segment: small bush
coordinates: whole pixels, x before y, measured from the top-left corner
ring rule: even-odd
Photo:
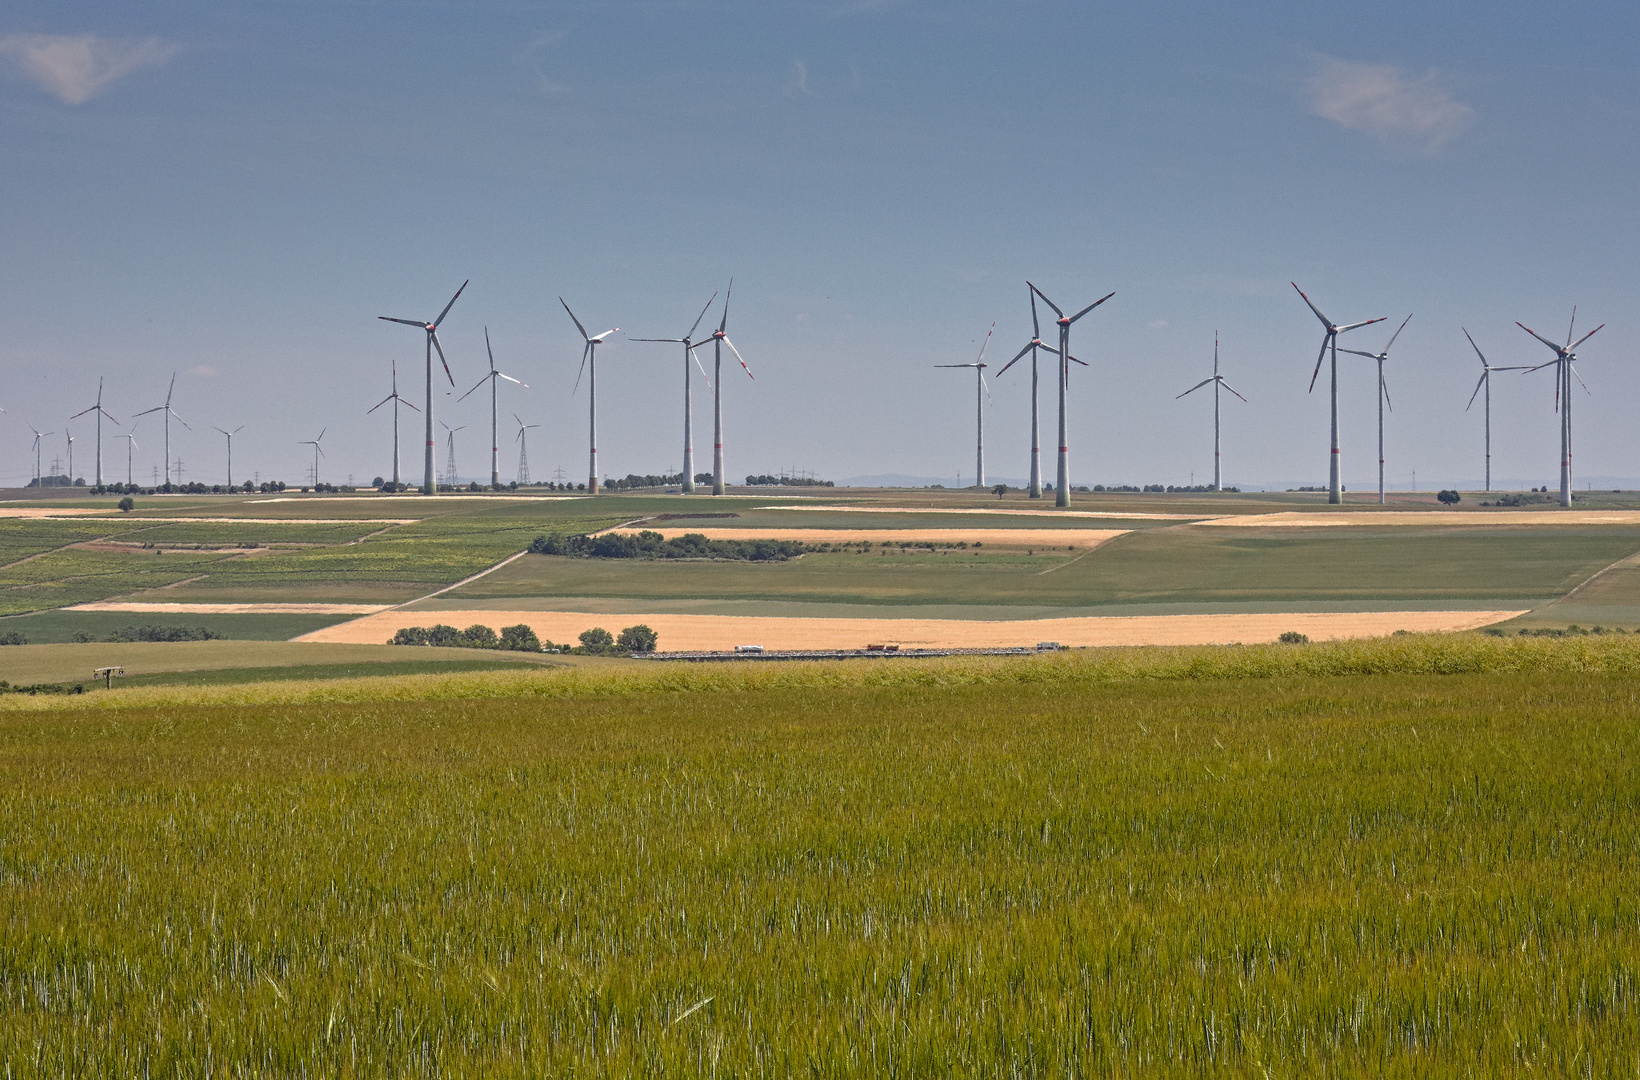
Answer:
[[[1294,631],[1288,631],[1283,633],[1279,636],[1278,641],[1285,644],[1305,644],[1309,642],[1309,638],[1305,634]]]
[[[0,646],[13,645],[24,645],[28,644],[27,638],[18,632],[13,631],[0,634]]]
[[[129,512],[134,509],[134,500],[129,495],[121,499],[117,505],[119,510],[123,512]]]
[[[123,627],[112,632],[108,638],[110,642],[124,643],[137,642],[182,642],[221,639],[223,635],[202,627],[158,626],[144,624],[139,626]]]
[[[1438,501],[1446,505],[1454,505],[1461,501],[1461,495],[1458,491],[1450,489],[1443,489],[1438,492],[1437,497]]]

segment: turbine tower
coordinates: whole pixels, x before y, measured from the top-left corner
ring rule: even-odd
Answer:
[[[430,323],[380,316],[379,319],[418,327],[424,330],[426,335],[425,424],[424,481],[422,492],[427,495],[436,494],[437,487],[434,469],[434,435],[433,379],[431,357],[436,348],[451,386],[455,385],[437,335],[438,328],[469,282],[465,281],[437,318]]]
[[[1053,309],[1058,317],[1056,321],[1059,328],[1059,397],[1058,450],[1055,506],[1060,507],[1068,506],[1069,483],[1068,460],[1068,426],[1067,397],[1070,348],[1070,328],[1072,324],[1115,295],[1113,291],[1072,316],[1066,317],[1062,310],[1027,280],[1031,290]]]
[[[164,412],[164,447],[165,483],[170,485],[169,422],[173,416],[186,428],[192,429],[171,407],[171,403],[176,375],[173,373],[166,400],[163,405],[137,413],[137,417],[157,412]]]
[[[631,339],[635,341],[679,343],[684,344],[684,438],[682,491],[686,494],[694,494],[694,463],[692,435],[692,374],[690,370],[691,358],[700,367],[699,359],[693,356],[692,337],[716,297],[715,291],[686,335],[678,339]],[[708,389],[712,388],[712,380],[707,376]],[[704,367],[701,366],[702,375],[706,377]]]
[[[520,486],[531,484],[527,455],[527,446],[526,433],[528,429],[539,428],[539,424],[525,424],[515,412],[514,417],[518,424],[519,429],[515,438],[519,445],[519,454],[516,483]]]
[[[33,448],[36,458],[35,486],[39,488],[43,486],[41,475],[41,443],[44,437],[54,434],[56,432],[42,432],[29,426],[34,435]]]
[[[96,456],[95,479],[96,486],[101,487],[103,483],[103,478],[101,444],[101,420],[105,416],[118,425],[119,421],[105,411],[101,404],[103,385],[103,380],[99,377],[99,383],[97,399],[94,405],[69,418],[71,420],[90,413],[96,413]]]
[[[67,445],[67,472],[68,486],[73,487],[74,473],[72,463],[72,450],[74,438],[71,430],[65,428],[65,433]]]
[[[1228,390],[1246,403],[1247,399],[1229,386],[1219,371],[1219,344],[1217,331],[1215,334],[1214,363],[1213,375],[1176,396],[1176,401],[1208,384],[1214,385],[1214,470],[1213,491],[1222,492],[1222,480],[1220,444],[1220,427],[1221,389]]]
[[[440,420],[447,433],[447,456],[445,482],[453,489],[456,485],[456,464],[454,435],[458,430],[463,430],[466,425],[461,425],[454,428]]]
[[[323,453],[320,444],[324,434],[328,429],[322,429],[318,437],[314,440],[303,440],[298,444],[307,445],[312,445],[314,449],[313,484],[316,490],[319,483],[319,460]]]
[[[1377,363],[1378,441],[1378,502],[1382,506],[1385,502],[1384,466],[1384,409],[1390,404],[1383,372],[1383,366],[1390,348],[1411,317],[1410,313],[1393,335],[1382,351],[1378,353],[1370,353],[1358,350],[1344,349],[1339,351],[1374,359]]]
[[[132,455],[132,449],[136,446],[134,438],[134,428],[132,432],[117,435],[116,437],[125,438],[128,440],[128,471],[127,486],[133,486]]]
[[[1533,371],[1552,366],[1557,370],[1556,402],[1560,415],[1561,453],[1560,502],[1563,507],[1570,507],[1572,502],[1572,452],[1571,381],[1575,374],[1575,349],[1604,327],[1604,323],[1573,343],[1576,310],[1574,306],[1566,346],[1558,345],[1518,322],[1522,329],[1555,351],[1556,359],[1529,369]]]
[[[1343,325],[1334,324],[1323,315],[1296,284],[1290,282],[1301,297],[1325,328],[1324,338],[1308,392],[1312,392],[1322,362],[1326,357],[1329,345],[1332,349],[1331,376],[1331,454],[1329,470],[1329,504],[1338,504],[1342,503],[1338,426],[1337,336],[1344,332],[1382,321],[1384,317]]]
[[[596,424],[596,351],[598,346],[604,344],[606,339],[618,331],[618,326],[595,336],[588,336],[582,324],[568,307],[561,296],[560,301],[583,337],[584,343],[581,368],[577,375],[576,390],[583,373],[587,373],[590,360],[589,395],[590,402],[589,409],[589,478],[587,488],[588,494],[596,495],[598,486],[597,433]]]
[[[984,383],[983,370],[988,366],[982,360],[995,326],[994,321],[984,340],[976,361],[970,363],[933,365],[938,368],[970,368],[975,370],[977,378],[976,393],[977,411],[976,486],[981,488],[985,487],[983,410],[985,399],[990,395]]]
[[[402,483],[400,469],[399,412],[400,404],[417,411],[421,410],[399,394],[396,383],[396,360],[392,368],[392,392],[378,404],[367,411],[367,416],[388,402],[393,402],[393,482],[396,488]]]
[[[226,436],[227,442],[227,487],[231,490],[233,486],[232,475],[232,437],[243,429],[243,425],[230,431],[216,427],[215,429]]]
[[[1028,294],[1031,304],[1033,324],[1033,337],[997,374],[997,379],[1028,352],[1031,354],[1032,385],[1031,400],[1031,443],[1030,476],[1028,490],[1029,498],[1040,498],[1041,492],[1039,441],[1039,407],[1037,350],[1043,350],[1058,356],[1058,350],[1041,341],[1039,321],[1035,302],[1036,296],[1034,288],[1028,288]],[[1087,366],[1084,362],[1072,357],[1075,362]]]
[[[722,346],[727,345],[748,375],[752,377],[748,366],[726,335],[727,315],[732,294],[732,277],[729,283],[719,328],[711,334],[710,339],[713,343],[715,360],[713,375],[711,380],[714,396],[714,445],[713,468],[713,495],[723,495],[725,490],[723,446],[721,358]],[[703,342],[694,348],[705,346]]]
[[[505,379],[527,389],[528,385],[512,377],[499,372],[496,368],[486,326],[484,332],[490,368],[488,372],[475,386],[458,398],[458,402],[484,385],[486,381],[490,382],[492,393],[492,458],[491,487],[497,490],[500,486],[498,464],[498,453],[497,400],[496,385],[498,379]]]
[[[1491,366],[1465,328],[1464,333],[1483,365],[1482,373],[1465,411],[1471,407],[1475,398],[1484,387],[1485,391],[1484,406],[1485,472],[1485,490],[1490,494],[1491,488],[1490,467],[1491,463],[1490,442],[1490,374],[1495,371],[1516,370],[1528,370],[1527,366]]]

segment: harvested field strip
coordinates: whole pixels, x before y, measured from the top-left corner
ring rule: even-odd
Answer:
[[[972,515],[1059,518],[1065,517],[1196,521],[1207,515],[1105,511],[1091,511],[950,507],[938,508],[920,507],[838,505],[782,505],[754,507],[750,509],[764,511],[831,512],[858,513]]]
[[[916,528],[863,530],[859,529],[724,527],[715,526],[693,527],[617,527],[606,532],[634,534],[644,531],[659,532],[668,539],[691,533],[703,535],[709,540],[781,540],[815,544],[933,544],[943,547],[977,543],[1041,548],[1066,547],[1093,548],[1128,531],[1079,529],[1030,530],[945,528],[925,529]]]
[[[658,631],[663,650],[727,650],[746,643],[773,649],[860,648],[871,642],[921,648],[970,648],[1031,646],[1048,639],[1067,646],[1087,647],[1268,642],[1291,630],[1319,640],[1381,636],[1400,630],[1419,632],[1467,630],[1518,616],[1521,611],[1238,614],[1071,618],[1000,621],[916,619],[814,619],[749,616],[654,614],[598,615],[581,612],[471,610],[391,611],[320,629],[297,640],[370,644],[388,641],[399,628],[443,623],[462,628],[479,622],[495,629],[524,622],[544,640],[574,644],[580,633],[598,625],[614,632],[640,622]]]
[[[74,611],[193,614],[307,614],[366,615],[386,610],[393,605],[379,604],[328,603],[218,603],[100,601],[72,606],[63,610]]]
[[[1196,521],[1197,525],[1221,527],[1305,527],[1373,526],[1480,527],[1515,525],[1640,525],[1640,511],[1630,510],[1583,511],[1546,508],[1542,510],[1475,510],[1385,511],[1283,512],[1212,518]]]

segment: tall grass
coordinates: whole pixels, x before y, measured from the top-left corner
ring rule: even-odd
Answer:
[[[436,682],[443,699],[201,707],[175,698],[146,707],[12,712],[0,718],[0,1058],[12,1075],[821,1075],[1632,1075],[1640,1048],[1637,800],[1640,796],[1640,722],[1629,642],[1447,638],[1288,649],[1170,650],[918,666],[586,667],[517,683],[540,694],[463,699],[490,679]]]

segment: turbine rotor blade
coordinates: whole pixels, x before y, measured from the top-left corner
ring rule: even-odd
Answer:
[[[1484,355],[1473,340],[1472,336],[1470,336],[1466,328],[1461,328],[1472,347],[1483,364],[1483,368],[1489,366],[1487,361]]]
[[[1573,350],[1601,330],[1605,324],[1601,324],[1578,340],[1575,344],[1568,346],[1568,351]]]
[[[1377,360],[1380,355],[1359,350],[1341,348],[1337,351],[1369,358]]]
[[[1096,308],[1115,295],[1114,290],[1112,292],[1101,298],[1080,311],[1075,315],[1070,317],[1069,321],[1073,323]]]
[[[560,296],[560,301],[576,326],[578,330],[582,335],[585,340],[587,336],[585,329],[579,321],[574,315],[572,310],[568,308],[567,303]]]
[[[589,339],[584,345],[582,359],[574,389],[572,389],[572,398],[578,391],[578,385],[585,371],[588,355],[593,349],[592,343]]]
[[[722,340],[731,350],[749,377],[755,378],[750,371],[744,360],[733,345],[731,341],[725,336]]]
[[[732,289],[733,279],[731,276],[725,296],[725,304],[722,315],[719,332],[726,333],[727,316],[732,295]]]
[[[1404,329],[1405,325],[1409,322],[1412,316],[1410,313],[1393,335],[1384,348],[1383,353],[1387,354],[1389,350],[1393,345],[1400,332]]]
[[[367,411],[367,415],[368,415],[388,402],[394,399],[394,395],[390,395]]]
[[[1217,381],[1213,378],[1209,378],[1203,380],[1197,384],[1188,389],[1184,392],[1176,396],[1175,401],[1208,384]]]
[[[1470,399],[1466,405],[1466,413],[1472,405],[1486,381],[1488,377],[1488,372],[1483,370],[1482,374],[1478,380]]]
[[[1027,279],[1027,284],[1034,294],[1042,299],[1060,318],[1064,318],[1064,312],[1031,283]]]
[[[427,325],[424,321],[418,320],[411,320],[380,316],[379,315],[378,319],[417,327],[425,330]]]
[[[429,336],[436,351],[437,351],[446,374],[452,388],[454,388],[453,376],[450,371],[438,337],[435,331],[429,331]]]
[[[983,342],[977,358],[976,362],[982,360],[992,336],[996,324],[994,320]]]
[[[491,373],[495,371],[495,367],[492,349],[486,325],[484,328],[484,334]]]
[[[1377,318],[1340,326],[1336,328],[1335,333],[1340,333],[1385,321],[1387,317]]]
[[[499,372],[493,373],[498,377],[513,382],[518,385],[525,388],[530,388],[529,385],[524,383],[520,380]]]
[[[703,308],[689,331],[687,337],[691,339],[707,311],[715,300],[717,293],[715,290],[712,296]]]
[[[1040,339],[1040,329],[1036,304],[1036,293],[1033,285],[1028,290],[1028,294],[1031,306],[1033,323],[1033,339]]]
[[[1562,346],[1550,341],[1530,328],[1517,321],[1516,325],[1520,327],[1532,336],[1552,349],[1559,355],[1562,351]]]
[[[435,330],[440,325],[447,314],[466,287],[470,280],[468,278],[458,290],[437,318],[433,321],[432,326]]]
[[[996,373],[997,379],[1020,359],[1032,350],[1034,342],[1028,343],[1010,360]]]
[[[1327,330],[1332,333],[1333,325],[1328,318],[1320,312],[1318,308],[1313,304],[1307,296],[1296,284],[1296,282],[1290,282],[1294,288]]]
[[[1320,353],[1313,372],[1311,381],[1308,392],[1312,392],[1317,378],[1318,378],[1320,367],[1325,357],[1328,345],[1333,335],[1329,332],[1324,338]]]
[[[463,400],[473,392],[482,387],[485,383],[490,381],[495,373],[492,372],[483,377],[475,386],[468,391],[462,394],[457,400],[458,403]]]
[[[1221,377],[1218,381],[1224,388],[1246,403],[1248,399],[1247,399],[1227,383]]]
[[[627,340],[638,342],[652,342],[675,343],[682,343],[689,339],[682,338],[674,339],[652,339],[630,338]]]

